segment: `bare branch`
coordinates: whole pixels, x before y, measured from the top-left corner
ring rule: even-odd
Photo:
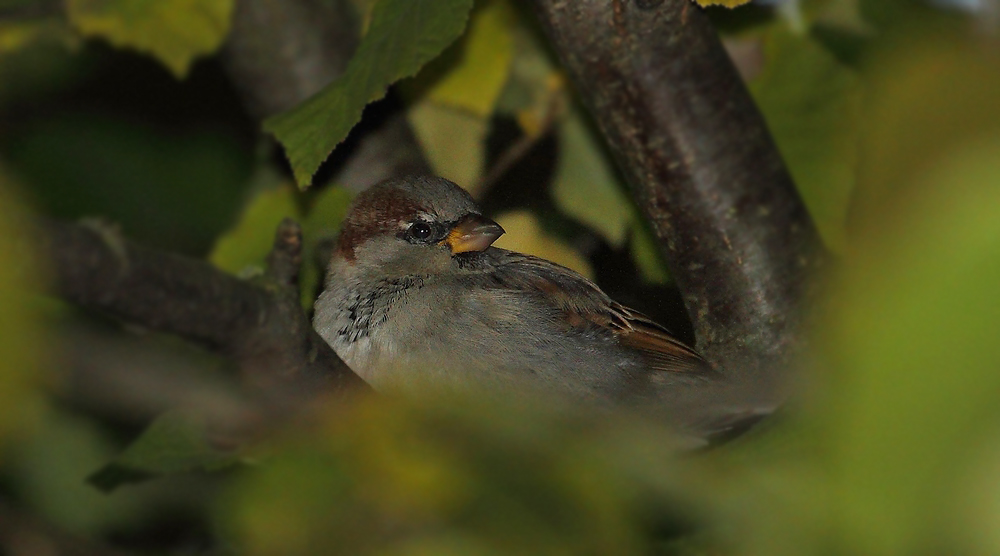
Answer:
[[[799,341],[801,311],[809,274],[824,258],[817,234],[760,115],[704,13],[688,0],[534,0],[541,22],[597,121],[632,188],[635,199],[653,225],[694,324],[700,350],[732,379],[727,387],[733,394],[678,392],[688,405],[775,400],[785,365]]]

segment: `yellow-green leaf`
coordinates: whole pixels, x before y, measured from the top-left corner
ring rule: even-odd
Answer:
[[[435,173],[467,188],[472,188],[479,180],[485,163],[485,140],[488,129],[488,121],[484,118],[466,111],[438,104],[425,99],[418,102],[408,110],[408,118],[425,154]]]
[[[178,77],[185,76],[194,58],[212,53],[220,47],[229,30],[235,0],[67,0],[67,10],[71,23],[85,36],[101,37],[117,47],[133,49],[156,57]]]
[[[482,7],[474,11],[470,19],[468,31],[461,42],[455,48],[456,59],[441,58],[446,72],[433,84],[428,92],[429,100],[438,103],[467,110],[476,115],[485,118],[491,114],[509,73],[513,53],[512,46],[512,31],[515,15],[508,0],[487,0]],[[441,70],[436,62],[426,69],[433,73]]]
[[[267,256],[273,245],[277,225],[286,217],[301,218],[296,198],[298,192],[290,183],[279,187],[262,190],[248,205],[239,221],[233,228],[218,238],[215,246],[209,256],[210,262],[222,269],[235,274],[259,273],[263,269]]]
[[[546,234],[535,216],[531,212],[518,210],[499,215],[495,220],[505,229],[505,234],[494,243],[498,247],[537,256],[551,261],[574,270],[587,277],[593,277],[593,271],[589,262],[574,249],[559,239]]]
[[[619,180],[612,163],[594,130],[587,125],[581,109],[576,108],[559,124],[560,157],[552,192],[555,203],[563,211],[598,231],[613,245],[622,246],[634,212],[624,186]]]

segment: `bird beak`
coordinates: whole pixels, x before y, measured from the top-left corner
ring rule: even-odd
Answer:
[[[452,254],[485,250],[505,232],[503,228],[495,222],[480,215],[469,214],[458,221],[443,242],[448,245],[451,250]]]

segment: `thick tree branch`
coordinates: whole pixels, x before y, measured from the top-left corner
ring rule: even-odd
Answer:
[[[272,407],[281,408],[315,396],[316,392],[340,393],[367,387],[314,331],[298,303],[296,275],[300,256],[301,237],[296,223],[285,221],[278,231],[268,276],[260,285],[241,280],[200,261],[142,246],[121,237],[116,230],[100,225],[80,225],[40,219],[35,225],[33,234],[53,275],[55,293],[69,301],[158,331],[168,332],[209,346],[235,358],[245,379]]]
[[[775,401],[781,373],[799,340],[802,305],[809,273],[823,256],[816,231],[760,115],[704,13],[688,0],[534,0],[541,22],[600,127],[631,186],[636,200],[654,227],[692,319],[701,351],[728,374],[727,394],[717,391],[718,385],[704,387],[704,397],[695,392],[678,392],[685,406]]]

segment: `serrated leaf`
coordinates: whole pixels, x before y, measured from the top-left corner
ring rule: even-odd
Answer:
[[[407,117],[424,153],[436,174],[468,188],[476,184],[483,170],[485,162],[485,141],[488,130],[488,121],[484,118],[469,112],[442,105],[426,100],[421,100],[409,109]]]
[[[299,186],[307,187],[317,169],[360,119],[365,105],[384,96],[389,85],[403,78],[414,75],[422,66],[435,57],[463,32],[473,0],[380,0],[373,9],[370,27],[342,77],[297,107],[268,119],[264,126],[284,147]]]
[[[464,109],[484,119],[492,114],[497,100],[509,74],[513,52],[512,28],[516,16],[508,0],[488,0],[481,8],[474,11],[469,23],[468,31],[458,46],[457,59],[453,61],[441,59],[449,67],[437,69],[437,61],[426,68],[430,72],[447,70],[430,88],[427,94],[430,101],[452,107]]]
[[[212,448],[207,439],[204,420],[178,410],[167,412],[159,417],[121,454],[110,463],[90,476],[87,481],[101,490],[110,491],[124,484],[141,481],[157,476],[201,470],[206,471],[220,470],[236,463],[239,459],[235,454]]]
[[[839,61],[808,35],[795,35],[781,28],[774,28],[766,39],[765,50],[766,61],[762,72],[751,84],[752,91],[803,198],[826,244],[835,251],[842,252],[846,245],[846,213],[856,181],[862,95],[862,82],[853,70]]]
[[[194,58],[215,52],[221,45],[229,30],[235,0],[67,0],[67,12],[71,23],[82,35],[103,38],[116,47],[133,49],[156,57],[178,77],[185,76]]]
[[[289,217],[300,220],[301,216],[296,197],[298,193],[290,183],[279,187],[265,189],[252,199],[234,227],[219,237],[209,257],[209,261],[219,268],[235,274],[245,274],[255,273],[263,269],[266,259],[272,248],[277,227],[284,218]]]

